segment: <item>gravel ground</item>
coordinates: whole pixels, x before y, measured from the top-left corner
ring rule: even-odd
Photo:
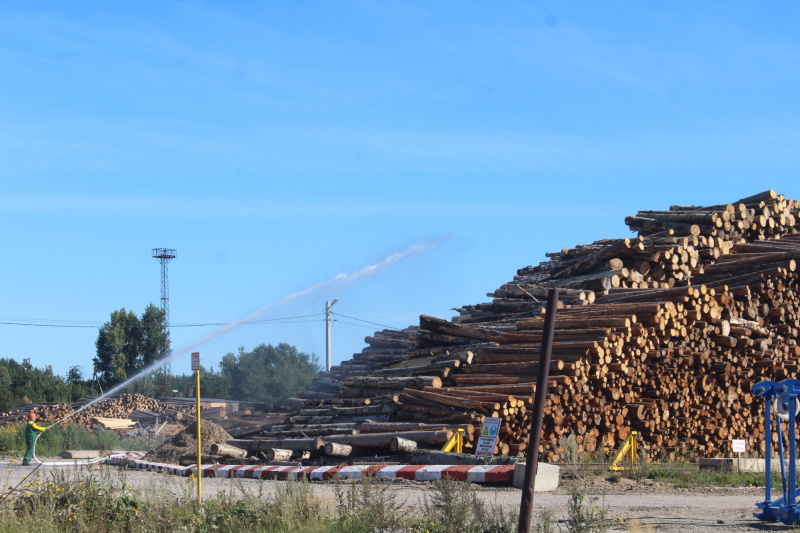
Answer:
[[[757,509],[755,503],[764,499],[763,489],[735,488],[682,489],[648,480],[640,482],[624,479],[612,484],[597,475],[566,480],[556,492],[538,493],[534,496],[535,514],[547,508],[555,520],[565,520],[573,486],[587,491],[587,500],[604,509],[612,531],[655,532],[723,532],[796,531],[787,526],[763,523],[751,516]],[[38,468],[4,464],[0,470],[0,484],[4,493],[21,482],[26,475],[31,475],[25,482],[52,480],[54,475],[80,479],[90,475],[108,482],[120,489],[125,488],[136,491],[141,497],[157,499],[172,498],[183,500],[196,495],[196,486],[186,478],[150,472],[98,465],[90,466],[42,466]],[[261,497],[271,497],[281,481],[203,478],[203,499],[209,499],[219,495],[237,496],[245,493]],[[421,504],[431,488],[429,483],[396,480],[385,482],[393,484],[399,501],[414,507]],[[521,491],[508,487],[479,487],[478,495],[488,503],[513,507],[519,506]],[[333,507],[337,501],[333,482],[311,483],[313,491],[324,504]]]

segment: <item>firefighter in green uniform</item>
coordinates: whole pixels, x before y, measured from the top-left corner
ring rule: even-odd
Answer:
[[[26,443],[26,450],[22,465],[25,466],[29,465],[34,453],[35,442],[36,442],[38,433],[45,431],[47,427],[42,427],[36,424],[37,417],[36,413],[32,412],[28,414],[28,420],[25,431]]]

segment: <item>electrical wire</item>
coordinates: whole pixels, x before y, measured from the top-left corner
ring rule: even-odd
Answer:
[[[32,319],[0,317],[0,325],[11,325],[41,327],[84,328],[92,328],[96,329],[105,325],[98,323],[89,323],[87,320],[85,324],[76,323],[72,324],[66,323],[62,324],[57,320],[52,320],[51,323],[39,323],[33,322],[39,319]],[[271,323],[302,323],[320,321],[323,319],[309,321],[299,321],[296,319],[315,317],[322,317],[325,313],[318,313],[316,314],[256,320],[241,322],[241,324],[253,325]],[[188,327],[224,326],[230,322],[218,322],[216,323],[204,323],[170,324],[169,328]],[[134,326],[123,326],[123,328],[128,327],[148,328],[161,326],[153,322]],[[23,320],[29,322],[21,322]]]
[[[337,324],[350,325],[348,326],[358,327],[366,329],[375,330],[371,326],[362,324],[359,324],[348,322],[337,320],[333,321]]]
[[[370,324],[375,325],[389,329],[396,330],[400,329],[390,326],[353,317],[333,312],[332,313],[330,313],[334,315],[339,316],[353,320]]]
[[[104,327],[107,323],[93,323],[86,321],[71,321],[52,319],[47,319],[50,322],[45,322],[46,319],[38,319],[5,317],[0,317],[0,325],[10,325],[36,327],[71,328],[89,328],[96,329]],[[314,314],[246,321],[240,323],[241,325],[282,324],[310,323],[324,321],[324,312]],[[199,327],[224,326],[229,322],[209,322],[205,323],[184,323],[170,324],[170,329],[176,328]],[[331,314],[359,322],[392,330],[399,331],[399,328],[350,316],[332,312]],[[157,327],[161,324],[147,323],[134,326],[123,326],[124,329],[133,327],[142,328]],[[369,326],[336,320],[340,324],[366,328]],[[314,320],[301,320],[299,319],[321,317]]]

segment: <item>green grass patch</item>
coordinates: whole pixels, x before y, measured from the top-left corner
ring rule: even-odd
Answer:
[[[708,470],[700,470],[697,466],[680,468],[670,468],[668,464],[664,466],[652,466],[648,469],[647,478],[685,488],[712,487],[765,487],[766,477],[764,473],[748,472],[740,472]],[[780,486],[781,480],[779,472],[773,472],[772,479],[773,486]]]
[[[201,506],[194,500],[196,487],[194,478],[179,479],[155,476],[145,495],[128,487],[124,471],[104,470],[98,479],[88,474],[69,474],[58,470],[49,481],[31,480],[0,505],[0,527],[7,533],[86,531],[97,533],[179,531],[203,532],[240,531],[271,533],[345,533],[402,531],[406,533],[514,533],[517,529],[518,507],[505,508],[482,501],[472,483],[445,481],[432,484],[424,505],[411,506],[396,500],[392,481],[367,478],[353,482],[338,481],[335,487],[337,494],[335,506],[326,505],[314,495],[308,482],[282,482],[273,495],[237,493],[234,484],[230,492],[206,499]],[[549,516],[537,521],[531,529],[538,533],[553,533],[557,530]],[[157,495],[163,484],[173,484],[162,498]],[[181,484],[175,492],[174,483]]]
[[[58,425],[41,433],[36,444],[36,455],[43,457],[53,457],[65,450],[105,450],[146,451],[154,444],[149,442],[145,438],[139,439],[124,438],[110,430],[91,430],[77,424],[67,423]],[[0,428],[0,454],[7,455],[23,455],[26,447],[24,434],[26,423],[21,423],[14,426],[7,426]]]

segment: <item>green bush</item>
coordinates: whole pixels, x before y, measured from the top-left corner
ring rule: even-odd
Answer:
[[[22,424],[17,426],[6,426],[0,427],[0,454],[9,455],[21,455],[25,450],[24,427]]]

